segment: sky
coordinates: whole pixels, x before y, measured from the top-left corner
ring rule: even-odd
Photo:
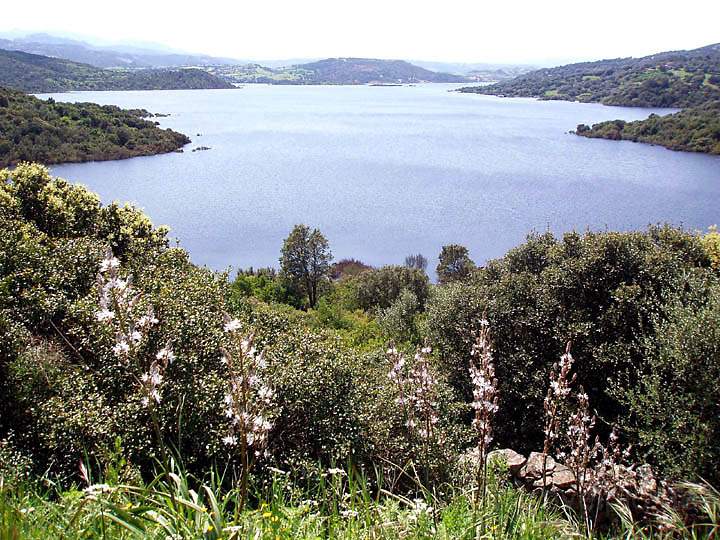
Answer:
[[[315,58],[345,56],[467,62],[553,64],[572,61],[644,55],[667,50],[695,48],[720,41],[720,0],[598,0],[592,1],[490,0],[344,0],[202,0],[125,0],[121,2],[90,0],[39,0],[31,3],[3,1],[0,31],[35,31],[72,33],[120,42],[156,42],[179,50],[243,59]]]

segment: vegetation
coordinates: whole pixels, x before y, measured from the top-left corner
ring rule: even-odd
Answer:
[[[29,93],[47,93],[84,90],[154,90],[235,88],[231,84],[201,69],[166,69],[114,70],[100,69],[92,66],[58,58],[53,58],[16,51],[0,50],[0,85]]]
[[[22,161],[32,160],[49,164],[53,163],[119,159],[175,151],[191,141],[183,134],[167,129],[160,129],[156,123],[145,119],[152,114],[144,110],[124,110],[114,106],[102,106],[90,103],[58,103],[51,99],[45,101],[14,91],[0,88],[0,166],[13,165]]]
[[[465,87],[459,91],[510,97],[533,97],[541,99],[566,100],[586,102],[598,102],[608,105],[648,107],[674,107],[681,108],[702,105],[708,101],[720,99],[720,43],[693,50],[660,53],[638,59],[630,58],[581,63],[534,71],[511,80],[488,86]]]
[[[113,538],[289,538],[294,537],[415,538],[710,537],[717,534],[720,497],[702,478],[717,485],[720,450],[719,368],[720,296],[716,238],[661,225],[640,232],[531,235],[522,245],[451,283],[432,285],[422,269],[403,265],[364,270],[358,261],[346,261],[331,281],[329,247],[319,231],[295,230],[283,248],[305,248],[315,234],[323,269],[313,305],[310,288],[293,288],[290,271],[241,271],[235,280],[192,264],[183,250],[169,246],[166,229],[153,227],[148,218],[132,207],[102,206],[94,193],[51,176],[43,166],[24,163],[0,173],[0,534],[10,538],[100,537]],[[584,501],[578,508],[558,500],[549,490],[533,495],[507,481],[510,463],[488,458],[491,449],[509,447],[522,451],[565,452],[568,471],[584,472],[590,461],[602,470],[622,470],[611,453],[596,452],[595,437],[606,450],[622,443],[629,463],[649,462],[668,480],[695,480],[698,485],[672,485],[679,498],[643,500],[643,514],[617,500],[603,524],[584,504],[620,492],[616,479],[598,474],[572,488]]]
[[[431,82],[465,82],[469,80],[467,77],[431,71],[400,60],[384,60],[353,58],[331,58],[315,62],[274,69],[255,64],[243,66],[222,66],[209,69],[212,73],[237,83],[300,84],[360,84],[383,83],[393,84]]]
[[[595,124],[591,127],[582,124],[577,127],[576,134],[591,138],[603,138],[613,140],[627,140],[661,145],[673,150],[692,151],[720,155],[720,101],[713,101],[697,107],[689,108],[667,116],[660,116],[653,114],[647,119],[630,122],[620,120],[608,121]]]
[[[332,257],[327,240],[318,229],[311,230],[305,225],[296,225],[284,243],[280,260],[282,271],[298,290],[307,295],[309,308],[313,308],[316,305],[321,286],[329,271]]]
[[[452,244],[443,246],[436,270],[439,282],[443,284],[466,279],[472,274],[475,269],[475,264],[470,258],[467,248],[460,245]]]

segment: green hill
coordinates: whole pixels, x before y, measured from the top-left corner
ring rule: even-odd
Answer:
[[[602,138],[614,140],[627,140],[661,145],[673,150],[701,152],[720,155],[720,101],[714,101],[701,106],[686,109],[677,113],[665,116],[652,115],[644,120],[629,122],[621,120],[608,121],[595,124],[591,127],[583,124],[578,126],[576,134],[591,138]]]
[[[664,52],[637,59],[629,58],[580,63],[534,71],[511,80],[489,86],[464,88],[459,91],[510,97],[533,97],[543,99],[566,100],[586,102],[598,102],[608,105],[650,107],[686,107],[700,105],[708,101],[720,99],[720,43],[689,51]]]
[[[44,93],[80,90],[153,90],[234,88],[230,83],[200,69],[176,69],[108,70],[67,60],[15,51],[0,50],[0,85],[31,93]]]
[[[302,84],[400,84],[428,82],[438,82],[449,83],[470,81],[468,77],[432,71],[401,60],[391,60],[348,58],[330,58],[319,61],[274,69],[256,64],[241,66],[225,66],[213,68],[210,71],[237,83]]]
[[[12,165],[22,161],[38,161],[46,164],[118,159],[169,152],[177,149],[190,142],[188,137],[172,130],[159,128],[156,123],[146,120],[150,113],[144,110],[124,110],[114,106],[102,106],[91,103],[56,103],[52,99],[44,101],[17,91],[0,88],[0,166]]]

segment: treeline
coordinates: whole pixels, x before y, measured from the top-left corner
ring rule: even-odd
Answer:
[[[100,69],[93,66],[61,59],[15,51],[0,50],[0,85],[30,93],[47,93],[86,90],[142,90],[211,89],[234,88],[232,84],[201,69],[155,69],[121,70]]]
[[[712,100],[720,99],[720,45],[711,45],[700,49],[661,53],[637,59],[629,58],[580,63],[534,71],[511,80],[488,86],[463,88],[459,91],[510,97],[532,97],[550,100],[565,100],[585,102],[599,102],[607,105],[649,107],[688,107],[700,105]]]
[[[119,159],[170,152],[180,148],[191,141],[187,136],[169,129],[162,129],[154,122],[144,119],[151,114],[144,110],[124,110],[116,106],[103,106],[91,103],[60,103],[50,99],[45,101],[16,91],[0,88],[0,166],[6,166],[29,160],[50,164],[56,163]]]
[[[663,116],[653,114],[647,119],[629,122],[618,120],[601,122],[590,127],[584,124],[579,124],[575,134],[591,138],[601,138],[613,140],[626,140],[661,145],[673,150],[699,152],[720,155],[720,101],[714,101],[698,107],[689,108],[674,114]]]

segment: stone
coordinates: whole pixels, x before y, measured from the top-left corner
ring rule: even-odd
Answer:
[[[488,454],[488,463],[490,463],[494,460],[498,460],[507,464],[508,469],[511,475],[515,475],[525,464],[527,460],[523,455],[518,453],[511,449],[503,449],[499,450],[494,450]]]
[[[553,485],[561,489],[568,488],[576,484],[576,477],[572,470],[565,466],[559,464],[555,466],[552,474],[551,481]]]
[[[551,456],[545,456],[541,453],[536,452],[532,452],[527,460],[526,464],[519,470],[518,475],[521,478],[525,478],[529,480],[542,479],[543,473],[544,469],[548,477],[557,464]]]

